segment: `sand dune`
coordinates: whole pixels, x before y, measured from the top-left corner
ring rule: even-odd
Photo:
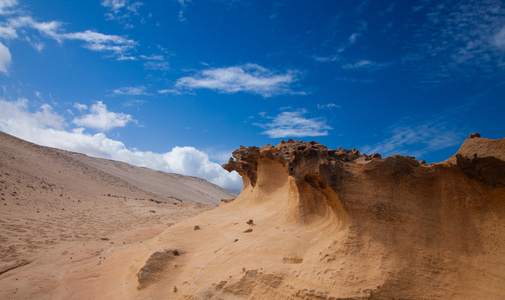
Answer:
[[[209,209],[222,198],[230,198],[236,196],[201,179],[140,168],[123,163],[88,157],[83,155],[35,145],[0,132],[0,299],[47,299],[58,284],[63,267],[91,258],[95,264],[106,258],[108,252],[141,242],[154,236],[174,223]]]

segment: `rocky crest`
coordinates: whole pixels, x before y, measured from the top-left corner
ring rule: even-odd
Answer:
[[[332,264],[337,271],[327,278],[327,287],[341,286],[345,280],[350,287],[356,282],[363,288],[372,281],[370,290],[361,290],[366,296],[354,299],[456,299],[478,298],[498,299],[505,295],[505,140],[490,140],[473,133],[462,145],[456,154],[444,162],[427,164],[412,157],[395,155],[382,159],[379,154],[367,155],[355,150],[332,150],[316,142],[282,141],[278,146],[243,147],[233,152],[233,158],[222,167],[229,171],[235,170],[243,177],[244,189],[238,198],[231,204],[247,211],[264,207],[275,211],[275,220],[284,220],[285,224],[297,224],[307,229],[332,219],[332,223],[322,230],[323,236],[333,237],[331,243],[322,238],[314,240],[306,246],[318,254],[320,261]],[[321,270],[329,264],[313,265],[314,270]],[[306,264],[304,270],[310,270]],[[307,294],[306,299],[313,299]]]
[[[241,176],[246,176],[254,187],[256,183],[258,162],[265,159],[279,161],[288,168],[289,175],[305,181],[307,174],[318,173],[323,169],[330,168],[333,172],[343,163],[361,161],[382,160],[380,153],[371,155],[362,154],[356,149],[349,150],[340,148],[337,150],[333,150],[314,141],[309,142],[297,141],[290,139],[287,141],[282,140],[276,147],[267,144],[261,148],[254,146],[246,148],[243,146],[231,153],[235,159],[231,158],[227,163],[223,165],[223,168],[230,172],[234,170],[238,172]]]
[[[256,185],[258,162],[262,160],[271,160],[280,162],[287,167],[289,175],[301,180],[305,180],[310,183],[313,174],[320,174],[331,187],[338,188],[338,179],[334,176],[345,173],[345,164],[352,164],[359,163],[364,165],[364,170],[370,174],[394,176],[412,175],[415,171],[421,172],[426,171],[425,167],[437,168],[437,164],[427,166],[424,160],[419,161],[412,157],[395,155],[382,159],[381,155],[377,153],[370,155],[362,154],[355,148],[351,150],[339,148],[335,151],[314,141],[306,142],[289,139],[288,141],[282,140],[276,147],[268,144],[260,148],[255,146],[246,147],[242,146],[232,153],[233,157],[222,167],[228,171],[236,171],[242,176],[248,178],[252,186]],[[468,140],[464,143],[459,151],[450,159],[445,162],[445,166],[454,166],[461,170],[465,175],[472,179],[487,183],[493,186],[500,185],[505,185],[505,157],[504,153],[505,144],[502,139],[496,142],[480,138],[480,134],[476,133],[470,135]],[[490,150],[490,143],[494,148]]]

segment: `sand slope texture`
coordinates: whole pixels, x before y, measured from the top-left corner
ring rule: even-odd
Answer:
[[[108,254],[133,244],[141,243],[177,222],[211,208],[223,198],[232,198],[236,196],[202,179],[160,172],[107,160],[88,157],[83,155],[35,145],[0,132],[0,299],[52,299],[54,290],[65,275],[65,268],[79,265],[82,261],[91,260],[96,265],[107,259]],[[63,299],[71,299],[69,293]]]

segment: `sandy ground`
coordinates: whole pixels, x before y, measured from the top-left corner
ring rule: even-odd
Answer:
[[[55,166],[44,175],[52,181],[26,176],[32,173],[7,163],[8,159],[23,160],[29,154],[2,152],[2,204],[2,250],[3,263],[0,278],[0,299],[13,299],[334,299],[504,299],[505,293],[505,140],[474,139],[466,141],[456,156],[443,163],[427,165],[410,158],[397,156],[373,160],[322,161],[318,158],[315,145],[286,144],[279,153],[288,155],[301,154],[292,165],[272,157],[272,147],[254,153],[264,153],[249,161],[241,161],[238,166],[248,165],[243,191],[237,198],[210,209],[189,204],[177,204],[178,200],[151,193],[152,201],[129,181],[122,180],[94,168],[73,173],[72,178],[57,177],[67,158],[58,157],[59,163],[38,160],[27,164],[32,172],[47,165]],[[310,161],[304,162],[304,148],[311,152]],[[88,186],[89,176],[101,178]],[[72,170],[78,167],[72,159]]]
[[[108,254],[128,246],[141,243],[176,223],[213,207],[213,205],[199,204],[194,202],[220,202],[219,197],[228,198],[234,195],[201,179],[160,172],[116,162],[91,158],[82,155],[34,145],[0,132],[0,299],[50,299],[65,269],[83,261],[91,261],[95,264],[100,264],[107,259]],[[188,197],[185,190],[192,190]],[[177,195],[185,195],[183,200]],[[192,203],[185,201],[191,197]]]

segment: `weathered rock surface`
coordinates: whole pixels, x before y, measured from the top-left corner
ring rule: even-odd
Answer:
[[[235,170],[242,175],[244,185],[241,193],[234,201],[224,201],[219,207],[174,225],[153,239],[108,255],[107,262],[93,270],[101,280],[66,286],[67,291],[94,291],[94,298],[141,299],[287,299],[503,299],[505,292],[505,187],[504,182],[505,140],[490,140],[475,136],[465,141],[458,152],[445,162],[430,164],[419,162],[414,158],[395,155],[382,159],[380,155],[365,155],[356,150],[332,150],[315,142],[286,141],[274,146],[239,148],[223,167],[230,171]],[[184,255],[173,257],[164,249],[184,249]],[[140,276],[142,269],[152,265],[149,276]],[[200,230],[194,230],[195,223],[202,225]],[[144,287],[140,278],[148,278]]]
[[[241,148],[233,152],[234,159],[222,166],[229,171],[235,170],[244,177],[244,191],[256,188],[257,178],[261,176],[261,165],[270,162],[278,162],[295,181],[298,189],[298,222],[310,219],[309,214],[321,214],[321,204],[316,204],[321,198],[336,215],[347,215],[344,227],[348,235],[321,252],[331,257],[335,256],[345,260],[357,255],[368,262],[353,264],[381,270],[380,282],[366,298],[407,298],[411,299],[448,298],[484,298],[497,299],[505,294],[505,269],[505,168],[505,140],[492,140],[481,138],[479,134],[471,134],[456,154],[445,162],[427,165],[424,161],[418,162],[415,158],[396,155],[382,159],[380,155],[365,155],[356,150],[332,150],[316,142],[284,141],[275,146]],[[302,186],[309,184],[313,189],[312,203],[304,203],[308,190]],[[325,195],[334,194],[331,200]]]

